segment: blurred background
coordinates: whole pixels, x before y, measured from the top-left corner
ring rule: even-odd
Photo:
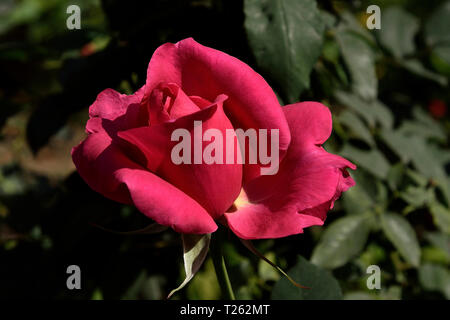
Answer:
[[[149,224],[149,220],[133,208],[110,201],[90,189],[75,171],[70,155],[71,148],[83,139],[89,106],[103,89],[110,88],[129,94],[144,84],[147,65],[153,52],[159,45],[192,36],[199,42],[230,54],[242,60],[264,76],[284,104],[308,100],[322,101],[333,113],[334,132],[324,148],[346,157],[359,166],[352,175],[358,183],[338,201],[322,227],[309,228],[303,234],[275,240],[255,241],[255,246],[270,259],[289,272],[299,283],[314,287],[306,292],[294,287],[272,268],[251,253],[230,233],[226,245],[226,258],[232,283],[238,298],[245,299],[341,299],[450,299],[450,152],[449,147],[450,1],[390,0],[351,1],[281,0],[177,0],[167,1],[69,0],[0,0],[0,298],[71,299],[161,299],[184,278],[180,235],[169,230],[157,235],[120,235],[102,230],[94,225],[121,231],[136,230]],[[209,258],[193,281],[173,299],[216,299],[220,297],[213,266]],[[82,290],[68,290],[66,268],[71,264],[81,266]],[[66,25],[69,5],[78,5],[81,10],[81,29],[69,30]],[[381,289],[369,289],[367,267],[377,265],[381,271]],[[372,14],[366,11],[369,5],[378,5],[381,10],[380,29],[370,30],[366,25]]]

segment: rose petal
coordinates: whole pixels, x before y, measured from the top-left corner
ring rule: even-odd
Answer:
[[[121,131],[118,135],[138,154],[134,158],[162,178],[175,186],[200,203],[215,219],[221,216],[231,206],[238,195],[242,185],[242,164],[226,164],[226,130],[230,130],[235,140],[233,128],[222,108],[223,97],[220,98],[211,106],[193,114],[179,118],[173,122]],[[202,159],[202,164],[194,164],[194,121],[202,121],[202,127],[203,135],[209,129],[218,129],[223,136],[222,155],[222,164],[205,164]],[[171,158],[171,153],[174,146],[180,142],[170,140],[173,131],[180,128],[188,130],[191,138],[191,164],[175,164]],[[203,142],[202,153],[205,147],[212,142]],[[140,162],[143,157],[146,161]]]
[[[322,224],[326,217],[326,213],[343,191],[354,185],[354,181],[344,169],[348,168],[355,169],[354,165],[341,157],[328,153],[320,146],[329,136],[331,132],[331,115],[328,109],[320,103],[310,102],[304,102],[284,107],[284,111],[290,127],[292,136],[291,145],[286,156],[281,163],[278,173],[273,176],[263,176],[252,181],[245,189],[250,203],[235,212],[225,214],[226,224],[240,237],[246,239],[271,238],[283,237],[294,234],[301,233],[303,228],[313,225]]]
[[[112,89],[107,89],[101,92],[97,97],[96,101],[90,106],[89,111],[90,118],[86,125],[86,132],[91,133],[105,131],[112,137],[115,137],[117,131],[137,127],[148,124],[148,115],[147,110],[140,105],[144,92],[144,86],[135,93],[130,95],[121,94]]]
[[[195,233],[199,234],[210,233],[216,230],[217,226],[205,209],[200,206],[197,202],[175,187],[152,173],[147,171],[124,155],[105,132],[91,133],[85,140],[72,150],[73,160],[80,175],[92,189],[113,200],[127,204],[134,204],[141,212],[161,225],[168,226],[181,233]]]
[[[224,110],[229,117],[235,128],[246,130],[250,128],[257,129],[279,129],[279,138],[280,160],[284,155],[290,143],[290,134],[288,126],[278,101],[273,91],[263,78],[247,65],[239,60],[220,51],[201,45],[189,37],[175,44],[168,43],[161,46],[155,51],[149,64],[147,73],[146,96],[150,95],[153,89],[162,82],[178,84],[188,96],[199,96],[212,102],[218,94],[226,94],[229,98],[224,105]],[[260,175],[259,165],[246,165],[244,175],[245,182],[250,180]]]

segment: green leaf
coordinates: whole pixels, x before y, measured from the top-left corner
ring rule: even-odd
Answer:
[[[0,24],[0,34],[15,26],[22,24],[31,23],[39,19],[39,17],[45,10],[45,6],[42,2],[34,0],[27,0],[25,1],[18,2],[13,5],[5,5],[5,8],[1,11],[5,10],[6,14],[3,15],[3,12],[0,12],[1,19]]]
[[[295,287],[285,278],[280,279],[275,285],[272,292],[272,300],[335,300],[342,299],[342,292],[338,282],[328,271],[316,266],[299,255],[297,264],[287,272],[294,278],[297,279],[309,287],[309,289],[304,289]]]
[[[359,36],[365,40],[369,45],[373,46],[377,45],[375,39],[373,35],[366,27],[366,26],[361,25],[361,22],[356,18],[354,14],[348,11],[345,11],[340,14],[340,18],[344,22],[338,27],[344,30],[344,29],[353,33]]]
[[[441,147],[436,144],[429,144],[428,147],[428,149],[434,158],[443,166],[450,162],[450,150],[441,148]]]
[[[414,134],[419,135],[424,138],[434,138],[445,142],[446,137],[445,133],[442,129],[438,124],[434,125],[428,125],[415,121],[410,121],[406,120],[408,121],[403,121],[402,125],[397,130],[405,135],[410,135]]]
[[[438,291],[442,293],[446,298],[446,299],[450,299],[450,272],[446,268],[439,265],[429,263],[425,264],[419,268],[419,280],[423,288],[430,291]]]
[[[195,275],[202,265],[208,253],[211,236],[211,234],[198,235],[194,234],[182,234],[183,248],[183,254],[185,270],[186,275],[185,280],[181,283],[179,287],[171,291],[167,298],[169,298],[176,292],[183,288]]]
[[[352,130],[356,137],[364,141],[372,147],[375,143],[372,136],[370,132],[362,120],[358,116],[351,112],[344,110],[339,116],[339,121],[344,125]]]
[[[450,205],[450,178],[442,176],[438,178],[435,181],[438,187],[442,192],[446,201],[448,208]]]
[[[387,178],[387,182],[389,186],[392,190],[398,190],[403,179],[405,171],[405,166],[400,162],[390,167]]]
[[[340,53],[338,44],[334,40],[326,39],[324,42],[322,50],[322,57],[326,60],[334,64],[334,65],[338,65],[339,61]]]
[[[384,211],[388,204],[387,193],[387,189],[381,181],[377,180],[374,182],[373,176],[369,174],[361,168],[351,173],[352,178],[356,181],[356,185],[348,190],[343,195],[343,204],[347,214],[356,215],[364,214],[372,212],[380,212]]]
[[[449,77],[450,75],[450,45],[446,46],[440,46],[434,49],[431,54],[430,57],[430,62],[434,69],[439,73],[445,76]]]
[[[439,203],[440,202],[434,201],[430,206],[430,211],[433,218],[434,224],[443,232],[450,234],[450,210]]]
[[[434,59],[433,64],[437,66],[437,70],[449,76],[450,68],[450,44],[443,44],[438,46],[433,50],[433,54],[438,57]]]
[[[362,251],[366,242],[370,229],[370,225],[369,216],[365,215],[351,215],[339,219],[335,221],[326,228],[318,244],[314,249],[312,255],[311,262],[319,266],[331,269],[339,267],[345,264],[356,255]]]
[[[398,155],[403,163],[407,164],[411,159],[414,150],[413,146],[409,142],[409,138],[400,132],[388,129],[381,130],[381,137],[384,141],[390,148],[392,151]]]
[[[336,16],[335,16],[327,11],[323,10],[320,10],[320,14],[324,23],[326,27],[326,28],[330,28],[334,26],[335,25],[337,20]]]
[[[433,12],[425,26],[425,36],[427,44],[432,48],[432,58],[435,62],[441,61],[440,65],[445,64],[440,68],[448,71],[450,67],[450,35],[448,31],[450,28],[450,1],[446,1]]]
[[[418,171],[428,178],[440,179],[447,176],[443,167],[436,158],[435,159],[429,149],[429,146],[425,140],[421,138],[417,137],[412,137],[409,139],[409,143],[411,143],[411,149],[415,150],[411,154],[412,163]]]
[[[443,179],[446,175],[442,165],[431,153],[427,142],[424,138],[416,135],[407,136],[398,130],[395,131],[386,129],[381,131],[381,136],[384,141],[391,149],[395,153],[399,156],[403,163],[407,164],[411,160],[416,169],[427,178]]]
[[[340,155],[350,158],[353,161],[358,165],[359,165],[375,176],[381,179],[386,179],[389,169],[390,165],[389,163],[381,152],[375,149],[369,151],[358,149],[348,144],[347,143],[341,151],[340,150]]]
[[[368,123],[370,127],[374,127],[378,123],[385,128],[392,128],[394,120],[392,113],[384,104],[377,100],[370,101],[366,101],[355,95],[344,91],[337,90],[334,94],[337,100],[342,104],[348,107],[353,111],[359,115]]]
[[[371,100],[375,99],[377,95],[378,85],[375,69],[375,59],[373,51],[365,39],[352,32],[345,28],[339,28],[336,34],[336,38],[341,50],[344,61],[350,73],[351,79],[351,90],[364,99]]]
[[[399,127],[398,131],[407,136],[413,135],[417,135],[426,138],[434,138],[438,140],[445,141],[446,137],[445,130],[439,122],[435,120],[428,114],[419,106],[415,106],[413,109],[413,115],[415,119],[413,121],[409,120],[403,121],[401,126]]]
[[[370,127],[374,127],[376,123],[376,118],[369,106],[369,104],[356,95],[343,91],[337,90],[334,95],[338,102],[346,106],[359,115],[368,123]]]
[[[382,27],[379,31],[379,38],[382,45],[392,53],[395,57],[400,58],[406,55],[413,53],[415,50],[414,37],[419,28],[419,22],[417,18],[400,7],[396,6],[392,6],[382,10]]]
[[[322,45],[325,26],[315,0],[280,0],[276,1],[266,0],[245,0],[244,9],[246,17],[245,26],[250,44],[258,64],[262,71],[274,79],[283,95],[290,102],[296,102],[302,90],[309,88],[310,80],[310,73],[320,54]]]
[[[377,190],[376,202],[378,207],[381,208],[381,211],[384,212],[388,205],[388,189],[385,184],[378,180],[377,180],[373,183],[375,183]]]
[[[446,252],[447,255],[450,259],[450,235],[435,231],[437,232],[426,232],[425,237],[430,243]]]
[[[418,187],[411,185],[409,185],[406,189],[405,191],[400,192],[400,197],[415,208],[418,208],[423,206],[434,198],[434,193],[432,189],[426,189],[422,187]]]
[[[425,32],[427,43],[431,46],[437,46],[443,44],[450,44],[450,33],[448,32],[450,29],[450,1],[446,1],[434,11],[430,18],[427,22],[425,28]]]
[[[384,248],[372,242],[367,245],[367,246],[365,250],[360,254],[359,259],[364,265],[365,266],[376,265],[374,264],[378,265],[384,261],[385,261],[386,257],[386,252]]]
[[[407,170],[406,168],[406,173],[407,177],[411,179],[413,182],[419,186],[425,188],[428,183],[429,180],[421,174],[413,170],[408,168]]]
[[[414,266],[418,268],[420,261],[420,249],[416,234],[414,230],[409,223],[405,218],[398,214],[392,213],[386,213],[382,215],[381,222],[382,228],[386,236],[394,245],[405,260]]]
[[[434,126],[439,128],[442,133],[443,129],[440,123],[434,119],[422,108],[418,105],[417,105],[413,107],[413,111],[412,112],[415,119],[422,124],[426,126]]]
[[[373,207],[374,203],[372,199],[358,182],[357,182],[355,186],[346,191],[343,196],[343,203],[347,214],[355,215],[359,214],[363,214],[370,210]]]
[[[447,252],[435,246],[423,246],[422,249],[422,259],[423,263],[427,263],[427,262],[440,264],[445,265],[449,265],[450,263],[450,257]]]
[[[403,60],[399,62],[401,66],[410,72],[418,76],[434,81],[443,86],[446,86],[448,82],[446,77],[429,70],[424,67],[420,61],[413,59],[415,60]]]
[[[394,123],[394,117],[390,109],[384,104],[378,100],[373,100],[369,105],[371,109],[372,114],[373,113],[376,120],[382,127],[388,128],[392,128]]]

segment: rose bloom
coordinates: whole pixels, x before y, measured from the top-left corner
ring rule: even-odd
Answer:
[[[217,222],[225,225],[242,239],[278,238],[300,233],[308,226],[322,225],[335,200],[355,183],[346,170],[356,168],[353,164],[339,156],[328,153],[321,146],[331,134],[332,120],[329,109],[318,102],[301,102],[281,107],[274,92],[262,77],[243,62],[220,51],[203,46],[189,38],[175,44],[167,43],[159,47],[152,56],[148,67],[146,84],[132,95],[123,95],[109,88],[101,92],[89,110],[90,118],[86,124],[87,138],[72,150],[73,160],[80,175],[92,189],[113,200],[135,206],[141,212],[159,224],[170,227],[178,233],[197,234],[213,233],[217,228]],[[173,164],[170,151],[177,142],[171,140],[172,131],[181,128],[193,132],[193,121],[202,121],[203,130],[211,128],[220,130],[224,136],[227,129],[279,129],[279,168],[275,175],[261,175],[262,164],[237,163],[209,164]],[[202,142],[203,149],[209,142]]]

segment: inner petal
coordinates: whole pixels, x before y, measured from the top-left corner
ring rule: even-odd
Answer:
[[[182,117],[174,121],[146,127],[136,128],[120,132],[119,136],[123,141],[126,152],[145,167],[187,194],[203,206],[214,219],[219,218],[231,206],[241,190],[242,184],[242,165],[235,163],[226,163],[226,142],[218,147],[223,158],[219,163],[206,163],[204,158],[200,164],[195,164],[193,159],[188,163],[175,164],[171,157],[174,146],[180,142],[171,140],[171,136],[175,129],[184,129],[190,134],[186,141],[189,141],[190,154],[194,156],[196,138],[194,131],[194,121],[201,121],[204,132],[210,129],[218,130],[223,138],[227,136],[227,130],[233,131],[233,127],[223,110],[222,106],[223,100],[227,97],[219,96],[211,106],[190,115]],[[201,140],[200,149],[203,156],[204,150],[213,142]],[[236,139],[234,134],[231,139]]]
[[[153,89],[148,99],[143,99],[143,103],[146,104],[150,117],[149,124],[154,125],[162,123],[170,122],[187,115],[192,114],[200,110],[196,103],[189,98],[177,84],[171,83],[161,83],[154,89]]]

